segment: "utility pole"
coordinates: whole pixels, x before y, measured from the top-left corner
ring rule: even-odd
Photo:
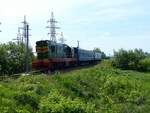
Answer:
[[[49,32],[48,35],[50,35],[50,39],[51,41],[56,43],[57,42],[56,35],[56,29],[58,29],[60,28],[55,26],[57,25],[55,25],[57,22],[54,17],[53,11],[52,13],[51,11],[51,16],[49,20],[47,22],[50,24],[45,28],[49,28]]]
[[[25,24],[23,26],[23,36],[25,43],[25,71],[27,75],[29,71],[29,25],[26,20],[26,16],[24,16],[24,21],[21,23]]]
[[[26,56],[25,54],[26,58],[26,64],[25,62],[26,66],[26,73],[30,72],[29,71],[29,24],[27,24],[26,28],[27,28],[26,41]]]
[[[27,25],[26,16],[24,16],[24,21],[22,22],[23,24],[23,37],[26,45],[27,33]]]

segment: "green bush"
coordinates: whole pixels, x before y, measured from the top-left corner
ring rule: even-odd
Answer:
[[[15,111],[15,105],[13,100],[6,98],[0,97],[0,113],[14,113]]]
[[[37,110],[39,101],[39,97],[38,99],[37,95],[35,95],[35,93],[29,91],[27,92],[19,92],[14,95],[14,100],[16,101],[16,105],[21,107],[24,106],[25,106],[26,109],[31,110],[30,112],[32,112],[36,110]]]

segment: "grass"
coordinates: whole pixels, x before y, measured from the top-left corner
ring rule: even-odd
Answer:
[[[62,74],[59,73],[51,76],[39,75],[22,76],[14,80],[10,79],[0,82],[0,112],[5,113],[34,113],[32,112],[39,113],[149,113],[150,109],[150,73],[143,73],[135,71],[127,70],[122,70],[113,68],[110,61],[104,61],[99,64],[93,67],[88,68],[74,71]]]

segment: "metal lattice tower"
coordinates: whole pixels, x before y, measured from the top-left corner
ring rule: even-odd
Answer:
[[[45,28],[49,28],[49,32],[48,35],[50,35],[50,40],[54,42],[57,42],[56,35],[56,29],[58,29],[60,28],[55,26],[57,25],[55,25],[57,22],[54,17],[53,11],[52,13],[51,11],[51,16],[49,20],[47,22],[50,24]]]
[[[59,39],[60,43],[64,44],[66,40],[63,35],[63,32],[61,32],[61,38]]]
[[[23,38],[20,30],[22,29],[18,27],[18,29],[17,38],[12,40],[16,40],[18,45],[22,42],[23,44],[23,39],[22,41]]]
[[[18,29],[17,38],[19,42],[21,42],[22,36],[22,35],[19,28]]]

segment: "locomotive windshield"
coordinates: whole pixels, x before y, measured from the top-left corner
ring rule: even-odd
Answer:
[[[38,59],[45,59],[49,57],[48,52],[48,41],[37,41],[36,44],[36,51],[38,55],[38,57],[37,55]]]

